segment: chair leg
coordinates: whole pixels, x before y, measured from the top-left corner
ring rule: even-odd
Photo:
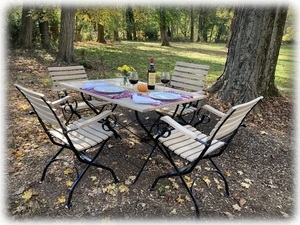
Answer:
[[[60,148],[57,152],[48,162],[45,167],[43,171],[42,176],[39,182],[40,183],[42,183],[44,181],[46,174],[47,171],[49,166],[54,162],[58,160],[58,159],[55,158],[62,152],[65,147],[66,146],[64,146]]]
[[[66,208],[70,208],[71,206],[71,201],[73,194],[74,191],[77,185],[88,169],[92,166],[98,167],[110,171],[114,179],[115,183],[117,183],[119,182],[113,170],[110,168],[99,163],[95,162],[94,162],[99,155],[103,149],[108,139],[107,140],[103,142],[101,146],[96,153],[92,158],[92,159],[88,157],[88,156],[81,152],[78,154],[75,153],[79,161],[83,163],[87,164],[81,173],[74,182],[71,187],[70,190],[66,206]]]
[[[171,156],[169,151],[168,150],[166,154],[169,161],[175,170],[175,171],[172,172],[158,177],[156,178],[151,187],[151,190],[153,190],[157,183],[159,179],[164,178],[175,176],[179,176],[183,184],[190,196],[195,206],[196,217],[199,218],[200,218],[200,212],[198,204],[194,195],[187,185],[185,180],[184,179],[182,175],[188,174],[191,171],[185,169],[182,171],[180,171],[174,162]]]
[[[214,159],[210,158],[209,159],[214,167],[216,168],[216,169],[215,173],[216,172],[220,175],[224,182],[226,194],[227,197],[231,197],[229,190],[229,186],[225,176],[224,175],[220,169],[213,160]]]
[[[71,201],[74,190],[77,185],[85,173],[89,168],[91,165],[92,164],[88,164],[77,178],[72,185],[70,189],[70,190],[66,206],[65,207],[69,209],[70,207],[71,209]]]
[[[109,167],[105,166],[102,164],[94,162],[92,162],[91,165],[97,167],[104,169],[109,171],[114,179],[114,182],[116,183],[120,182],[119,181],[114,171]]]
[[[145,162],[144,163],[136,176],[136,177],[132,184],[135,184],[137,181],[139,177],[144,169],[144,168],[148,162],[154,151],[156,149],[157,143],[155,145],[150,152],[150,153],[147,158]]]

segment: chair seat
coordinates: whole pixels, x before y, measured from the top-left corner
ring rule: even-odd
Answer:
[[[103,130],[101,122],[97,124],[93,124],[73,131],[70,131],[69,136],[76,150],[81,151],[93,147],[112,136],[114,132]],[[52,130],[51,129],[50,134],[62,141],[66,144],[69,144],[65,136],[61,133],[61,129],[56,129],[58,130]],[[68,125],[67,128],[69,130],[75,129],[76,127],[75,125],[76,123],[85,121],[85,119],[81,119],[72,124]]]
[[[90,100],[89,103],[91,103],[93,106],[98,107],[103,106],[108,104],[108,102],[94,100]],[[79,102],[78,105],[77,110],[86,109],[90,107],[84,102]]]
[[[165,138],[162,137],[158,139],[163,145],[167,147],[176,154],[185,159],[191,162],[192,162],[197,159],[205,147],[203,144],[187,136],[176,130],[172,130],[171,134],[169,137]],[[225,143],[221,141],[217,140],[213,140],[212,144],[209,148],[205,154],[206,155],[218,149],[224,145]],[[207,140],[208,136],[200,132],[200,131],[193,127],[189,125],[185,125],[184,127],[197,134],[198,139],[205,141]]]
[[[168,115],[172,117],[175,111],[177,106],[175,104],[174,106],[164,107],[156,110],[156,112],[160,113],[164,115]],[[198,109],[195,107],[191,107],[193,106],[187,107],[185,108],[183,112],[182,113],[183,106],[181,105],[179,105],[178,109],[175,115],[173,116],[186,115],[194,112]]]

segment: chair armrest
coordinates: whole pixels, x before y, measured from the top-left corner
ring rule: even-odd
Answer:
[[[203,109],[204,109],[220,117],[222,117],[226,114],[222,112],[209,105],[204,105],[200,108]]]
[[[162,119],[161,120],[167,123],[171,126],[185,135],[193,139],[196,139],[198,135],[193,132],[184,127],[177,122],[169,116],[164,116],[160,118]]]
[[[64,97],[59,99],[55,101],[49,103],[53,106],[55,106],[62,103],[67,101],[73,98],[71,97],[73,96],[66,96]]]
[[[81,128],[82,127],[87,126],[94,123],[106,118],[113,113],[111,112],[113,111],[107,110],[104,111],[98,115],[96,116],[86,120],[82,122],[78,122],[76,125],[77,128]]]

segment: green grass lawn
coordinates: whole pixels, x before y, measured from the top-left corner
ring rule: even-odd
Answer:
[[[119,43],[105,45],[94,43],[77,43],[75,47],[75,52],[77,57],[80,58],[84,57],[87,62],[93,62],[92,64],[103,68],[101,74],[92,74],[90,79],[116,76],[118,72],[117,68],[125,64],[134,67],[139,74],[142,81],[146,81],[147,71],[149,64],[149,58],[153,57],[155,60],[155,65],[158,76],[163,71],[170,71],[172,74],[176,61],[184,61],[210,65],[209,74],[207,78],[207,86],[210,86],[223,72],[227,54],[227,49],[224,44],[192,43],[171,43],[172,47],[162,47],[160,42],[137,42],[123,41]],[[284,92],[291,93],[294,75],[294,55],[293,46],[282,46],[276,72],[276,84],[281,91]]]

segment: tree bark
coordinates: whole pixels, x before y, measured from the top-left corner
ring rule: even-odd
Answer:
[[[43,22],[39,22],[39,26],[41,37],[41,44],[44,49],[49,49],[51,48],[50,39],[49,26],[49,22],[47,21],[41,21]]]
[[[160,25],[160,29],[161,39],[162,43],[161,46],[171,46],[169,42],[169,39],[167,33],[167,24],[166,13],[166,9],[163,7],[161,7],[159,11]]]
[[[266,63],[260,79],[260,83],[261,87],[260,88],[262,91],[262,95],[269,96],[280,96],[280,93],[278,89],[275,84],[275,74],[277,62],[281,45],[281,43],[284,31],[285,23],[287,16],[288,9],[284,7],[279,7],[276,11],[272,33],[269,51],[267,53],[266,59]]]
[[[270,71],[268,67],[272,68],[276,67],[278,55],[272,54],[273,48],[280,48],[281,39],[274,42],[274,37],[273,33],[274,29],[274,24],[276,13],[276,8],[249,8],[242,7],[235,10],[235,18],[226,61],[223,73],[209,90],[217,98],[222,102],[229,103],[233,105],[251,100],[261,95],[266,96],[266,91],[270,85],[270,83],[266,85],[264,80],[267,79],[275,74],[275,69],[271,72],[274,74],[269,74]],[[281,24],[285,22],[281,20]]]
[[[100,43],[106,44],[107,43],[105,39],[104,29],[104,25],[103,25],[99,23],[98,24],[98,36],[97,41]]]
[[[127,31],[126,29],[127,40],[137,40],[136,32],[135,27],[135,22],[134,17],[133,10],[131,6],[127,6],[129,7],[126,10],[126,15]]]
[[[74,39],[75,19],[76,8],[62,6],[61,15],[61,26],[60,31],[59,46],[58,53],[56,59],[57,63],[58,62],[66,61],[68,63],[70,63],[75,62],[74,49]]]
[[[207,38],[204,38],[203,29],[206,12],[206,9],[204,7],[200,7],[199,9],[198,22],[198,29],[197,42],[200,42],[207,41]]]
[[[33,27],[33,22],[31,14],[31,9],[28,7],[23,6],[22,13],[20,36],[19,43],[20,43],[20,47],[26,49],[31,49],[32,47],[32,41],[33,35],[32,37]]]
[[[191,12],[190,10],[191,14],[190,21],[191,19],[190,24],[190,42],[193,42],[194,40],[194,19],[193,6],[191,6]]]

